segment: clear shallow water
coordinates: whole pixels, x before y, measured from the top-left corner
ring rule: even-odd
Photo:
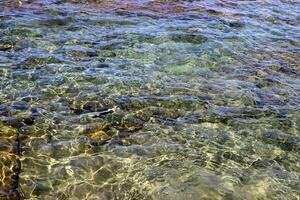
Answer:
[[[103,1],[92,1],[32,0],[28,1],[0,1],[0,150],[0,166],[1,170],[0,199],[164,199],[299,199],[300,183],[300,63],[299,59],[300,49],[300,5],[295,1]]]

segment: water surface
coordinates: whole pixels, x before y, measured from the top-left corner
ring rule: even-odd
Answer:
[[[260,200],[279,199],[300,200],[300,16],[300,5],[298,1],[271,0],[249,1],[207,0],[200,1],[192,0],[134,0],[87,1],[69,0],[0,0],[0,155],[0,199],[68,199],[72,200],[93,199],[109,200],[113,199],[128,200],[188,200],[255,199]]]

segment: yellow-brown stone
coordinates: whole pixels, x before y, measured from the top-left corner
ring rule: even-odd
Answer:
[[[4,137],[14,137],[16,138],[18,130],[15,128],[8,125],[4,124],[0,122],[0,138],[1,136]]]
[[[105,140],[109,139],[109,137],[106,133],[106,132],[99,130],[101,131],[95,131],[97,132],[90,133],[89,137],[93,140]]]
[[[0,200],[11,199],[9,200],[20,199],[18,191],[18,175],[20,168],[20,163],[16,155],[18,145],[17,144],[18,133],[18,129],[6,124],[0,122]]]
[[[18,175],[20,168],[20,163],[16,155],[14,154],[9,153],[5,152],[0,152],[0,200],[5,199],[18,199],[18,190],[17,192],[18,184]]]

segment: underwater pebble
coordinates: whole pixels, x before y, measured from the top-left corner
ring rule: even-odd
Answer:
[[[112,173],[109,169],[105,168],[101,168],[97,170],[93,175],[94,181],[99,184],[104,184],[102,183],[108,180],[108,179],[112,177]]]

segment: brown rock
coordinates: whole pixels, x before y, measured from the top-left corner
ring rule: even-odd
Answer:
[[[106,133],[106,132],[99,130],[101,131],[97,131],[90,134],[89,137],[93,140],[105,140],[109,139],[109,137]]]
[[[0,171],[3,173],[0,173],[0,200],[5,199],[19,199],[19,195],[17,190],[18,186],[18,175],[20,168],[20,163],[16,155],[10,153],[4,152],[0,152]]]

